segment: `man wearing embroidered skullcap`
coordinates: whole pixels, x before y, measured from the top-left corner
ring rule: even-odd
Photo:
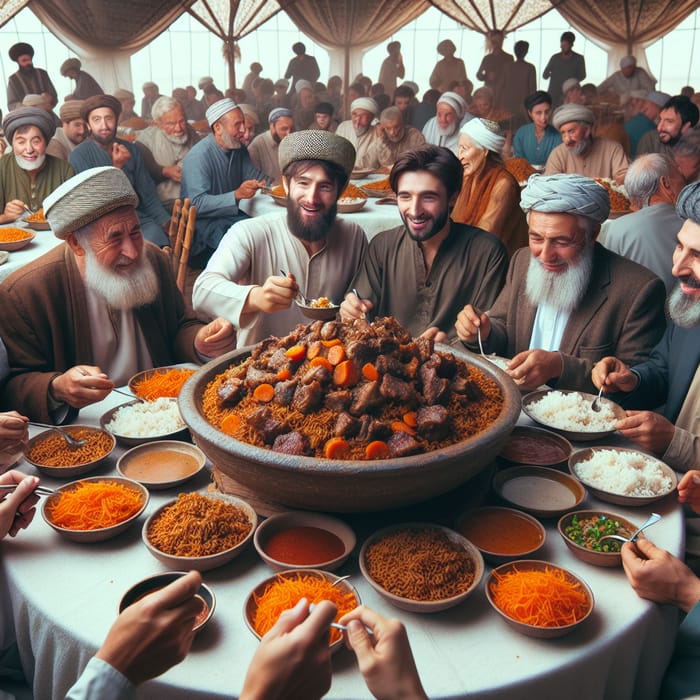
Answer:
[[[633,90],[643,90],[646,92],[653,90],[657,81],[647,73],[644,69],[637,66],[637,62],[635,56],[627,55],[620,60],[620,70],[615,72],[598,85],[598,94],[602,95],[609,92],[617,96],[622,104],[628,101]]]
[[[73,100],[84,100],[95,95],[99,95],[104,94],[104,91],[94,78],[90,74],[83,70],[81,62],[76,58],[70,58],[63,62],[60,69],[61,75],[68,78],[75,80],[76,85],[74,91],[69,95],[65,97],[66,101]]]
[[[476,347],[478,328],[485,351],[512,358],[506,371],[522,389],[533,389],[545,383],[555,388],[591,391],[593,387],[590,374],[594,363],[606,354],[616,353],[627,361],[635,363],[646,359],[665,329],[664,305],[665,291],[663,282],[646,268],[609,251],[595,241],[602,223],[609,215],[610,208],[608,191],[593,179],[577,175],[558,174],[551,176],[532,175],[522,193],[521,206],[528,216],[529,246],[516,252],[511,260],[505,286],[493,306],[487,310],[466,306],[457,318],[456,331],[465,344]]]
[[[379,107],[373,98],[364,96],[354,99],[351,103],[351,118],[340,123],[337,128],[336,133],[350,141],[356,150],[356,157],[355,168],[360,169],[371,169],[369,150],[371,145],[378,137],[374,125],[380,113]]]
[[[190,267],[202,269],[228,229],[236,222],[249,217],[241,207],[246,205],[244,201],[254,196],[259,188],[273,181],[254,165],[246,148],[240,141],[245,133],[245,119],[242,111],[231,98],[225,98],[212,104],[205,113],[212,132],[192,148],[184,159],[181,192],[183,198],[188,197],[197,208],[195,235],[192,242]]]
[[[279,163],[279,146],[282,139],[294,130],[295,124],[291,110],[280,107],[270,111],[268,119],[269,130],[255,137],[248,147],[249,154],[255,167],[264,173],[270,179],[276,181],[282,176]]]
[[[506,247],[510,257],[519,247],[527,245],[527,225],[524,214],[520,207],[520,185],[503,164],[502,151],[506,141],[497,123],[486,119],[474,118],[465,124],[460,131],[458,154],[463,167],[462,187],[451,215],[454,221],[481,228],[500,239]]]
[[[447,39],[439,42],[437,46],[437,53],[444,57],[437,62],[430,76],[429,81],[430,87],[438,90],[442,93],[446,92],[454,81],[458,81],[467,79],[467,75],[465,65],[463,60],[455,57],[457,48],[451,40]],[[413,92],[417,93],[417,89]]]
[[[426,142],[420,130],[404,122],[403,114],[397,106],[389,106],[381,112],[379,122],[376,127],[377,137],[370,146],[368,157],[370,161],[370,168],[391,167],[403,152],[420,147]]]
[[[436,114],[426,122],[422,130],[426,143],[430,143],[448,148],[457,156],[460,128],[473,117],[467,110],[467,105],[464,99],[456,92],[448,91],[439,96],[436,106]]]
[[[566,104],[557,108],[553,113],[552,122],[555,128],[559,130],[563,142],[553,150],[546,161],[544,175],[551,175],[559,173],[580,175],[591,178],[601,178],[612,179],[618,184],[622,184],[629,162],[624,150],[618,141],[593,135],[594,114],[587,106],[573,104]]]
[[[18,71],[9,76],[7,91],[8,109],[13,110],[20,106],[24,97],[28,94],[42,94],[52,110],[58,102],[56,90],[46,71],[40,68],[35,68],[33,64],[34,48],[28,43],[21,42],[13,45],[8,51],[10,59],[18,63]]]
[[[46,153],[66,161],[74,149],[87,138],[89,131],[86,123],[81,114],[83,101],[79,100],[71,100],[66,102],[60,107],[59,114],[62,124],[56,131],[53,137],[47,146]]]
[[[138,199],[125,173],[111,166],[84,170],[56,189],[43,203],[45,214],[55,236],[66,242],[8,276],[0,285],[0,334],[7,348],[10,372],[1,400],[36,421],[58,423],[74,419],[80,408],[101,400],[115,387],[124,384],[134,373],[154,367],[188,361],[199,362],[232,349],[235,337],[230,323],[218,318],[206,326],[185,316],[183,300],[175,282],[168,257],[155,246],[144,241],[135,209]]]
[[[678,95],[670,98],[661,108],[656,131],[650,131],[644,134],[638,143],[637,154],[653,152],[660,153],[673,157],[673,149],[683,135],[698,124],[700,113],[698,107],[686,97]]]
[[[0,157],[0,225],[14,222],[25,213],[27,208],[33,212],[41,208],[42,200],[62,183],[74,174],[73,168],[68,162],[46,154],[46,148],[56,129],[52,114],[41,108],[35,107],[21,107],[8,113],[3,121],[3,130],[12,150]]]
[[[169,216],[159,199],[155,184],[147,169],[141,150],[133,143],[116,136],[121,104],[118,99],[110,95],[97,95],[84,100],[81,114],[89,126],[90,136],[72,151],[69,157],[70,162],[77,173],[96,167],[113,166],[122,170],[131,184],[139,199],[136,209],[143,235],[149,241],[161,247],[167,245],[168,241],[166,233],[169,222]]]
[[[462,167],[458,159],[449,149],[427,144],[399,156],[389,176],[403,225],[377,234],[370,242],[369,248],[341,306],[342,320],[393,316],[415,337],[421,336],[433,342],[456,341],[454,321],[463,306],[470,303],[489,308],[502,287],[507,266],[507,254],[503,244],[494,237],[475,227],[456,223],[450,219],[450,211],[457,197],[461,183]]]
[[[283,336],[306,320],[294,300],[301,294],[308,299],[326,297],[338,305],[346,291],[367,247],[365,234],[357,224],[336,218],[337,201],[346,185],[355,162],[355,150],[347,139],[326,131],[308,130],[290,133],[279,145],[280,168],[287,201],[286,212],[258,217],[236,223],[225,236],[196,281],[193,292],[193,302],[198,315],[224,316],[238,329],[238,347],[256,343],[270,335]]]

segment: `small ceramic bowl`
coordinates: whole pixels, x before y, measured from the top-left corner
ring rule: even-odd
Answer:
[[[66,539],[83,543],[92,543],[106,540],[116,537],[129,528],[139,517],[145,509],[149,501],[149,492],[145,487],[134,481],[120,477],[87,477],[87,478],[65,484],[55,489],[57,493],[49,496],[44,500],[42,507],[42,515],[45,521],[55,530]],[[63,492],[69,491],[84,483],[115,483],[115,482],[133,490],[138,494],[141,500],[141,505],[139,510],[128,518],[110,527],[87,530],[75,530],[57,525],[51,517],[51,509],[58,500]]]
[[[289,569],[275,574],[262,581],[250,592],[245,601],[243,609],[244,620],[250,631],[260,640],[263,635],[256,631],[255,620],[258,602],[266,589],[277,581],[287,578],[308,577],[320,579],[332,584],[344,594],[352,594],[355,599],[355,608],[361,604],[359,593],[347,580],[339,580],[339,577],[332,573],[316,569]],[[336,632],[332,635],[337,638],[330,643],[331,654],[337,652],[343,645],[342,636]],[[319,602],[313,600],[313,595],[310,594],[306,596],[310,603]],[[290,601],[290,607],[298,601]]]
[[[117,462],[117,471],[121,475],[139,482],[151,490],[157,490],[171,488],[187,481],[203,470],[206,462],[206,457],[202,451],[194,445],[178,441],[165,441],[160,441],[145,443],[132,448],[123,454]]]
[[[175,571],[155,574],[147,577],[134,584],[124,594],[119,602],[118,612],[121,613],[127,608],[151,593],[155,592],[186,575],[185,571]],[[206,583],[201,583],[195,596],[201,600],[202,610],[195,620],[193,629],[196,633],[203,628],[213,616],[216,603],[216,598],[212,589]]]
[[[356,198],[354,201],[342,202],[339,201],[337,205],[337,209],[339,213],[353,213],[361,210],[366,205],[367,199],[365,198]]]
[[[36,234],[30,231],[26,231],[26,236],[18,240],[2,242],[0,240],[0,250],[10,252],[20,250],[26,246],[34,239]]]
[[[145,380],[149,379],[156,374],[165,374],[172,371],[182,375],[182,379],[188,378],[193,374],[194,366],[190,367],[181,367],[165,366],[141,371],[131,377],[128,382],[128,388],[131,393],[141,398],[148,399],[149,397],[140,395],[137,389],[137,385]],[[172,398],[175,398],[179,392],[173,394]]]
[[[319,320],[326,321],[334,319],[338,313],[340,306],[335,304],[325,307],[319,307],[303,304],[295,300],[296,305],[304,316],[313,320]]]
[[[239,498],[223,494],[210,493],[201,495],[211,499],[219,499],[240,509],[244,512],[251,526],[250,530],[246,536],[234,546],[219,552],[210,555],[189,557],[166,553],[154,546],[151,542],[148,535],[151,525],[163,512],[167,508],[177,503],[177,498],[164,504],[151,514],[144,524],[142,531],[142,539],[147,549],[156,559],[169,568],[180,570],[191,570],[206,571],[223,566],[241,554],[252,539],[258,521],[256,512],[247,502]]]
[[[554,432],[531,426],[516,426],[498,456],[514,464],[545,466],[555,466],[559,464],[565,464],[573,451],[573,446],[566,438]]]
[[[496,612],[515,630],[527,636],[539,638],[551,638],[563,636],[570,633],[584,623],[591,614],[594,608],[594,596],[588,585],[575,574],[552,563],[538,560],[519,560],[504,564],[494,569],[487,578],[485,587],[487,599]],[[584,600],[575,622],[554,627],[542,626],[522,622],[509,616],[499,605],[496,601],[497,597],[494,592],[494,588],[498,583],[499,578],[522,572],[543,572],[547,570],[558,570],[565,579],[576,587],[582,595]]]
[[[483,558],[477,547],[457,532],[441,526],[428,523],[405,523],[390,526],[376,532],[365,541],[360,551],[359,562],[361,572],[370,585],[389,602],[402,609],[420,613],[433,613],[459,605],[471,595],[478,586],[483,576],[484,570]],[[394,594],[373,578],[370,572],[367,560],[368,552],[371,547],[398,531],[421,531],[427,529],[436,531],[446,536],[449,541],[465,551],[472,563],[473,578],[464,591],[450,597],[431,600],[424,600],[409,598]],[[409,569],[414,563],[410,557],[404,555],[403,551],[392,553],[393,560],[387,562],[387,566],[397,571]]]
[[[180,425],[172,427],[163,431],[156,430],[148,435],[128,435],[124,433],[117,432],[113,429],[108,427],[115,417],[117,411],[123,408],[143,403],[139,399],[119,405],[113,408],[104,413],[100,419],[100,426],[114,435],[119,443],[126,446],[133,446],[138,445],[155,440],[172,440],[187,439],[189,433],[186,425],[183,420]],[[164,399],[167,401],[176,402],[176,399]]]
[[[335,571],[346,561],[356,544],[356,538],[352,529],[340,519],[326,515],[302,511],[292,511],[271,516],[262,522],[255,532],[254,539],[254,546],[264,562],[276,572],[293,568],[302,569],[321,569],[327,571]],[[309,538],[320,539],[317,544],[311,543]],[[318,552],[318,556],[314,557],[314,552]]]

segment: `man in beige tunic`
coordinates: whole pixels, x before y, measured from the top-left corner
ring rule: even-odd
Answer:
[[[398,107],[390,106],[381,112],[379,124],[375,127],[378,137],[371,144],[369,150],[370,167],[376,168],[393,166],[399,155],[408,150],[412,150],[423,145],[425,141],[423,134],[413,126],[404,124],[403,114]]]
[[[87,124],[81,115],[83,100],[69,100],[64,103],[58,112],[63,125],[57,129],[46,149],[46,154],[62,159],[67,160],[72,151],[87,138],[89,131]]]
[[[268,131],[255,137],[248,147],[249,154],[254,165],[271,179],[276,181],[280,179],[282,174],[279,164],[279,145],[283,138],[293,131],[295,125],[291,110],[283,107],[278,107],[270,111],[268,119],[269,125]]]
[[[369,97],[359,97],[351,102],[351,119],[341,122],[337,128],[336,133],[350,141],[355,148],[356,152],[355,169],[372,169],[370,150],[372,144],[378,137],[373,122],[379,115],[379,108],[375,100]]]

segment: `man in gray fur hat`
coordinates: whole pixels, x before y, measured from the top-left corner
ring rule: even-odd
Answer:
[[[627,362],[640,362],[646,359],[666,327],[663,309],[665,294],[663,282],[647,269],[607,250],[595,241],[603,221],[608,217],[610,208],[607,190],[592,179],[577,175],[558,175],[550,176],[532,175],[521,197],[521,206],[528,216],[529,247],[518,250],[511,259],[505,286],[490,310],[485,312],[467,305],[458,316],[456,330],[463,343],[474,344],[480,327],[484,349],[512,359],[506,371],[522,388],[533,389],[544,383],[561,389],[592,390],[590,374],[593,364],[606,354],[616,353]]]
[[[253,344],[270,335],[285,335],[296,325],[307,321],[294,301],[301,293],[308,299],[326,297],[336,304],[340,302],[359,265],[367,245],[364,231],[356,224],[336,218],[337,201],[346,185],[355,161],[355,149],[347,139],[326,131],[308,130],[290,133],[279,145],[279,157],[282,180],[287,196],[287,214],[272,214],[237,222],[226,234],[195,283],[193,294],[194,307],[198,313],[226,317],[238,330],[238,347]]]

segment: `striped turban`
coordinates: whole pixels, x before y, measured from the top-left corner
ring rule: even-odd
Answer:
[[[532,210],[545,213],[569,213],[587,217],[597,223],[601,223],[608,218],[610,210],[610,201],[607,189],[590,178],[573,174],[557,174],[549,176],[534,174],[527,180],[527,185],[521,194],[520,206],[526,212]]]

